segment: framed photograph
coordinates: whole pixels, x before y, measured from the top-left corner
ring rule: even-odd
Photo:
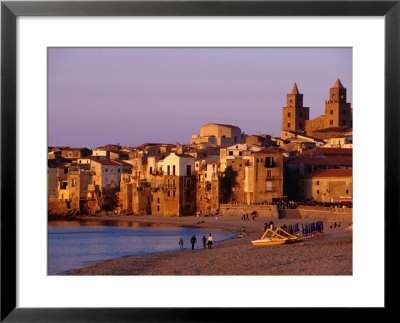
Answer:
[[[43,321],[59,322],[110,321],[235,321],[273,309],[312,308],[393,308],[392,291],[397,279],[390,269],[395,268],[392,247],[398,232],[398,144],[400,9],[399,1],[36,1],[3,1],[1,8],[1,320],[6,322]],[[299,229],[293,220],[278,221],[301,204],[308,220],[317,202],[319,206],[340,207],[351,205],[351,232],[340,229],[351,241],[347,247],[338,239],[336,248],[348,248],[350,259],[334,254],[324,256],[327,266],[302,273],[308,261],[305,247],[298,254],[303,269],[278,274],[294,260],[289,256],[258,248],[259,267],[273,260],[276,267],[264,275],[246,263],[238,270],[239,248],[232,248],[231,265],[218,263],[228,274],[205,269],[183,273],[166,269],[165,274],[149,270],[136,274],[122,273],[110,265],[93,271],[70,271],[94,262],[135,254],[126,244],[131,238],[114,242],[121,252],[111,257],[96,249],[93,258],[88,258],[84,248],[90,244],[103,245],[107,228],[100,233],[87,226],[94,239],[61,240],[60,235],[66,232],[64,219],[49,227],[49,215],[83,215],[92,221],[139,214],[166,215],[187,215],[199,227],[206,222],[220,223],[242,205],[250,205],[258,210],[246,214],[250,219],[235,238],[246,238],[254,244],[298,242],[292,245],[300,251],[305,240],[323,231],[320,221]],[[335,173],[322,169],[324,176],[340,177],[340,184],[325,190],[332,195],[318,200],[320,187],[311,188],[311,197],[283,188],[277,188],[278,177],[275,172],[297,154],[320,146],[339,147],[333,138],[343,138],[339,146],[352,148],[350,159],[336,151]],[[245,153],[244,163],[243,184],[221,188],[218,207],[207,202],[207,195],[195,193],[191,204],[190,187],[210,172],[216,157],[203,151],[218,148],[218,156]],[[269,227],[264,226],[265,234],[252,242],[251,219],[264,212],[276,212],[280,232],[270,223],[275,239],[266,238]],[[258,172],[255,162],[262,163],[262,176],[267,176],[265,194],[256,198],[242,187],[252,185],[248,173]],[[175,169],[183,176],[184,207],[158,201],[175,197]],[[291,155],[287,147],[281,161],[271,155],[289,143],[292,134],[304,138]],[[122,193],[140,185],[146,202],[129,203]],[[318,97],[313,84],[329,82],[324,102],[313,102],[311,97]],[[141,151],[154,151],[146,154],[145,181],[140,176],[141,166],[132,161],[142,159]],[[319,134],[340,129],[341,136],[330,135],[329,141],[318,139]],[[209,160],[196,167],[199,146]],[[314,185],[310,174],[301,178],[301,186]],[[62,134],[68,134],[70,147],[90,147],[87,153],[80,148],[69,149]],[[224,169],[242,170],[224,158]],[[147,143],[140,149],[147,137],[154,142],[177,142],[172,145]],[[230,238],[213,231],[214,242]],[[191,151],[180,144],[187,138],[195,148]],[[81,235],[80,228],[68,227],[68,234]],[[118,151],[101,145],[111,144],[110,137],[117,143]],[[346,218],[344,207],[334,227]],[[325,114],[314,112],[317,105],[325,106]],[[118,176],[118,193],[110,193]],[[325,218],[325,230],[335,230],[328,226],[331,218]],[[249,151],[251,145],[270,148]],[[293,202],[283,192],[299,197]],[[248,145],[244,148],[228,149],[234,145]],[[76,184],[82,189],[74,197]],[[263,129],[264,120],[273,120]],[[70,158],[79,149],[79,158]],[[64,252],[61,258],[54,248]],[[166,251],[155,248],[148,252]],[[221,171],[221,178],[230,174]],[[203,246],[198,235],[197,244]]]

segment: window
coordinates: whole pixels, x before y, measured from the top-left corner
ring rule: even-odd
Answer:
[[[346,194],[349,194],[349,190],[346,190]]]
[[[76,180],[74,179],[72,179],[71,184],[72,187],[75,187],[76,183]]]
[[[120,169],[118,169],[118,173],[120,173]]]
[[[167,168],[167,175],[170,175],[170,165],[168,165]]]
[[[302,127],[302,123],[300,121],[299,125],[300,129]]]
[[[318,182],[317,180],[316,185],[319,185],[319,181]]]
[[[290,118],[291,117],[291,113],[289,111],[288,113],[288,117]]]
[[[186,181],[186,187],[190,187],[191,185],[191,181],[192,180],[188,179]]]
[[[345,115],[346,114],[346,110],[343,110],[343,115]]]
[[[332,94],[332,100],[336,99],[336,95],[334,94]]]
[[[268,170],[267,173],[267,177],[270,178],[272,177],[272,173],[271,170]]]
[[[172,175],[175,175],[176,170],[175,172],[176,169],[176,167],[174,164],[173,167]]]
[[[266,157],[265,162],[265,167],[273,167],[274,165],[274,157]]]
[[[318,193],[316,194],[319,194],[319,190],[315,191]]]
[[[160,198],[157,198],[157,203],[160,203]]]
[[[191,174],[191,165],[187,165],[187,176],[190,176]]]
[[[330,110],[330,114],[333,115],[333,110]]]
[[[174,189],[175,187],[175,179],[173,179],[173,183],[172,181],[173,184]]]
[[[233,151],[229,151],[229,156],[233,156]]]
[[[303,116],[301,111],[299,114],[299,117],[302,117]]]
[[[240,156],[242,156],[242,152],[240,150],[239,155]]]
[[[330,125],[333,125],[333,120],[330,120]]]
[[[150,167],[149,172],[151,175],[152,173],[152,167]]]
[[[169,189],[167,193],[168,197],[170,197],[170,191]]]
[[[175,190],[173,190],[173,197],[175,197]]]
[[[287,127],[290,128],[290,123],[287,123]]]
[[[157,205],[157,211],[160,211],[160,207],[161,206]]]

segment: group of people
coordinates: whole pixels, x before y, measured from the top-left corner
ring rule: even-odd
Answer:
[[[329,226],[331,230],[334,226],[334,228],[339,227],[341,226],[341,222],[336,223],[335,221],[332,225],[332,221],[331,223],[330,221]]]
[[[249,220],[249,215],[248,213],[244,213],[241,218],[241,220]],[[255,220],[255,217],[257,213],[256,211],[253,211],[251,214],[252,219]]]
[[[275,230],[274,224],[272,220],[268,223],[269,222],[265,222],[264,225],[264,233],[269,227],[269,229],[274,230]]]
[[[209,234],[208,239],[204,234],[202,238],[203,248],[205,249],[207,245],[210,249],[212,248],[213,240],[212,234]],[[197,240],[196,235],[193,235],[190,240],[192,250],[194,250],[195,245],[197,242]],[[180,250],[183,250],[183,239],[184,238],[180,237],[179,242]]]

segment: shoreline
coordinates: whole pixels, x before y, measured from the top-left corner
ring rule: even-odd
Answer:
[[[258,217],[248,220],[242,220],[236,216],[202,217],[191,216],[185,217],[164,217],[148,215],[144,216],[126,216],[84,217],[56,220],[95,221],[102,221],[111,224],[128,224],[139,223],[139,225],[187,227],[204,229],[221,230],[240,233],[244,225],[246,233],[243,238],[234,238],[214,243],[212,249],[201,249],[199,241],[195,250],[188,249],[149,254],[128,256],[103,261],[77,269],[66,272],[60,275],[208,275],[352,275],[352,232],[344,229],[351,223],[342,223],[340,227],[329,229],[329,223],[324,222],[324,236],[314,240],[307,240],[290,244],[271,246],[252,246],[251,240],[258,239],[263,232],[264,223],[271,219]],[[317,220],[305,219],[272,219],[276,226],[287,224],[315,222]]]

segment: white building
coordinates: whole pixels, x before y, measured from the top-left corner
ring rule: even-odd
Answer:
[[[163,174],[169,176],[191,176],[195,175],[195,159],[193,156],[186,154],[182,154],[172,153],[163,160]]]

